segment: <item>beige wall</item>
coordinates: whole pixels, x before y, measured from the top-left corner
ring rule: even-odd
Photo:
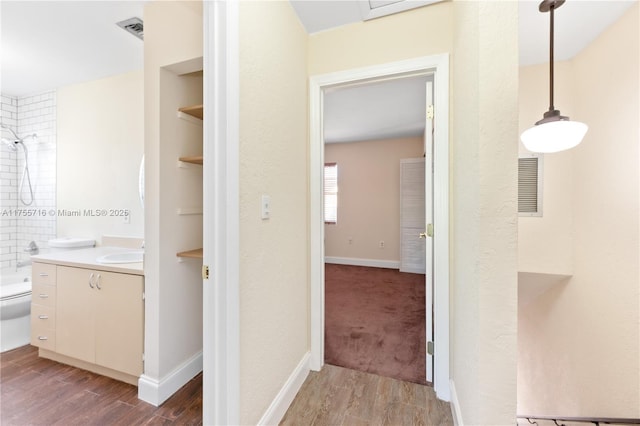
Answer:
[[[517,2],[479,2],[455,1],[454,5],[455,15],[453,64],[452,171],[451,205],[452,209],[451,350],[452,382],[462,418],[457,421],[467,424],[514,424],[516,412],[517,303],[517,174],[518,103]]]
[[[543,155],[543,188],[542,217],[518,217],[518,271],[523,272],[569,275],[573,272],[573,224],[571,192],[573,177],[572,151],[565,151],[550,155]],[[520,68],[519,105],[520,133],[542,118],[543,112],[547,111],[549,102],[548,83],[549,64],[542,64]],[[567,61],[555,63],[555,78],[557,82],[554,97],[556,106],[561,109],[562,114],[578,120],[573,98],[572,63]],[[528,153],[520,141],[520,154]]]
[[[452,8],[450,3],[441,3],[365,22],[348,25],[309,36],[309,75],[315,75],[424,56],[452,52],[451,35],[453,23]]]
[[[177,118],[177,107],[202,102],[202,86],[188,78],[178,77],[168,66],[202,57],[202,2],[157,1],[147,3],[144,10],[145,34],[144,104],[145,140],[145,322],[145,376],[151,380],[162,380],[202,350],[202,279],[200,273],[202,263],[192,259],[179,263],[176,252],[196,248],[195,244],[202,244],[202,216],[177,216],[177,208],[188,208],[201,206],[202,186],[194,181],[199,178],[194,170],[177,169],[177,156],[199,154],[202,142],[202,129]]]
[[[144,146],[143,105],[143,71],[135,71],[129,73],[60,88],[57,92],[57,197],[59,210],[81,210],[81,217],[57,216],[57,233],[58,237],[71,236],[91,237],[99,242],[104,234],[142,237],[144,229],[143,211],[138,195],[138,174]],[[131,210],[130,223],[125,223],[122,217],[110,215],[112,210]],[[108,215],[97,217],[83,214],[85,210],[95,210],[106,209]]]
[[[639,192],[640,188],[639,127],[639,8],[637,4],[569,63],[571,74],[561,76],[557,86],[571,88],[572,111],[557,101],[562,112],[589,125],[589,130],[582,144],[564,155],[567,159],[556,166],[545,158],[545,191],[556,182],[558,174],[571,175],[559,182],[565,192],[561,207],[570,212],[572,225],[573,278],[553,288],[522,309],[519,319],[518,411],[532,413],[561,413],[568,416],[640,417],[640,303]],[[523,88],[543,84],[547,76],[524,69],[521,74]],[[528,234],[528,238],[539,238],[536,242],[552,250],[555,240],[547,232]],[[529,99],[522,98],[521,102],[527,104]]]
[[[422,137],[409,138],[343,143],[325,144],[325,163],[334,162],[338,164],[338,220],[336,225],[325,225],[325,256],[356,259],[367,259],[400,262],[400,198],[400,159],[423,157],[424,142]],[[384,248],[379,247],[380,241],[384,241]]]
[[[308,156],[307,36],[289,2],[258,2],[244,1],[240,6],[240,247],[240,424],[256,424],[260,419],[303,357],[310,349],[309,322],[308,211]],[[271,196],[271,216],[269,220],[260,220],[260,198],[263,193]]]

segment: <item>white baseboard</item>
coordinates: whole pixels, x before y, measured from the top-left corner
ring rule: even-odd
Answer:
[[[152,378],[143,374],[138,381],[138,398],[155,406],[160,405],[194,377],[203,370],[203,360],[202,351],[200,351],[182,364],[173,371],[160,380]]]
[[[324,256],[325,263],[336,264],[359,266],[373,267],[395,269],[399,269],[400,265],[400,261],[384,260],[368,259],[352,258],[338,257]]]
[[[454,426],[463,426],[464,424],[462,418],[462,414],[460,410],[460,407],[455,387],[453,380],[450,380],[450,404],[453,418]]]
[[[258,425],[278,425],[284,416],[287,410],[310,372],[310,361],[311,355],[308,351],[291,374],[286,382],[276,396],[258,423]]]

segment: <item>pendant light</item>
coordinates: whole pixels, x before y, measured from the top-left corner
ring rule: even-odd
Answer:
[[[588,129],[587,125],[583,123],[575,121],[571,121],[568,116],[562,116],[559,110],[555,109],[554,104],[554,10],[560,7],[566,0],[544,0],[539,6],[539,12],[550,12],[550,101],[549,110],[543,114],[543,118],[534,124],[535,125],[522,133],[521,139],[525,147],[531,152],[546,153],[551,153],[566,150],[577,146],[583,139]]]

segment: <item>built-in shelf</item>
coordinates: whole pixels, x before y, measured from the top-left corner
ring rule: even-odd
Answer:
[[[196,124],[201,124],[203,119],[203,105],[186,106],[178,108],[178,117]],[[203,249],[199,247],[199,249],[184,251],[177,253],[177,257],[184,258],[203,259]],[[179,162],[199,165],[203,165],[203,155],[198,156],[187,156],[179,157]],[[184,207],[177,210],[178,215],[202,215],[202,207],[192,208],[184,208]]]
[[[202,215],[203,213],[203,208],[201,207],[182,207],[177,209],[177,214],[180,215]]]
[[[185,157],[179,157],[179,160],[183,162],[195,164],[203,165],[203,156],[187,156]]]
[[[203,257],[203,249],[201,248],[199,249],[185,251],[177,253],[177,257],[202,259]]]
[[[180,113],[181,112],[197,118],[201,120],[203,119],[203,105],[194,105],[196,106],[191,106],[183,107],[179,108]]]

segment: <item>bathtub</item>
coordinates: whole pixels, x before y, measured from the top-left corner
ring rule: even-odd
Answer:
[[[15,269],[1,271],[0,288],[0,352],[4,352],[30,343],[30,314],[31,292],[31,266],[19,268],[17,273]]]

